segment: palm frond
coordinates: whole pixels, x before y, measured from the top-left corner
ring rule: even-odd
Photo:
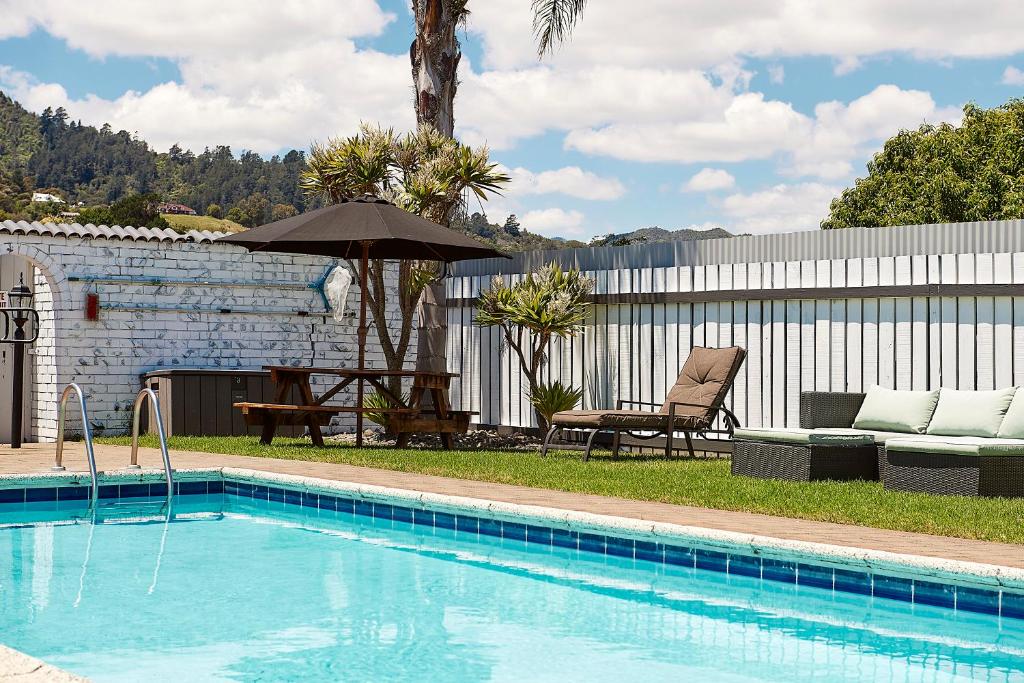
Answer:
[[[533,13],[533,29],[538,45],[538,56],[542,58],[551,52],[568,38],[573,28],[581,16],[586,4],[586,0],[532,0],[531,6]]]

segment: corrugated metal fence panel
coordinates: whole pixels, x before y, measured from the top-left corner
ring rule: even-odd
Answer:
[[[956,295],[912,296],[858,297],[849,288],[885,286],[1024,284],[1024,222],[1012,221],[987,225],[994,233],[981,240],[976,226],[930,226],[923,237],[904,227],[882,240],[882,230],[830,237],[850,250],[850,256],[821,258],[802,246],[788,252],[807,257],[782,260],[780,250],[758,237],[758,249],[745,252],[772,256],[765,260],[731,263],[724,247],[702,247],[704,256],[715,255],[718,263],[673,262],[664,255],[694,257],[694,246],[659,245],[629,267],[601,268],[602,263],[621,265],[624,251],[587,260],[564,252],[559,257],[590,264],[598,294],[702,292],[805,288],[822,293],[812,298],[694,302],[666,301],[594,304],[581,337],[551,343],[546,378],[584,387],[584,407],[613,407],[618,399],[661,402],[694,345],[720,346],[739,344],[749,353],[728,400],[742,422],[751,425],[797,425],[799,392],[812,389],[862,391],[874,384],[904,389],[936,388],[987,389],[1024,384],[1024,287],[995,292],[995,296]],[[472,304],[465,298],[449,312],[450,367],[464,375],[452,397],[458,408],[480,411],[481,423],[529,426],[535,424],[518,360],[501,341],[498,331],[474,328]],[[489,273],[454,276],[449,292],[454,297],[473,296],[489,284]],[[821,237],[783,236],[793,246],[827,239]],[[866,249],[887,243],[887,253],[867,256]],[[935,253],[908,253],[947,246],[963,250]],[[529,262],[539,265],[551,256],[550,252]],[[965,234],[986,248],[975,249]],[[506,280],[518,279],[519,274],[507,273]],[[830,293],[843,287],[840,297]]]

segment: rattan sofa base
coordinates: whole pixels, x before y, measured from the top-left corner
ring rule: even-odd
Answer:
[[[885,489],[896,491],[920,492],[943,495],[990,496],[1024,497],[1024,456],[968,456],[952,454],[887,450],[884,444],[878,444],[876,450],[876,468]],[[866,394],[847,392],[802,392],[800,399],[800,426],[804,428],[849,428],[853,423]]]
[[[878,480],[877,451],[873,446],[846,446],[789,444],[759,441],[735,440],[731,464],[731,474],[760,478],[802,481],[837,480],[844,481],[861,479]]]
[[[1024,497],[1024,456],[973,456],[939,453],[886,450],[881,446],[879,460],[885,490],[950,495],[1005,497]]]

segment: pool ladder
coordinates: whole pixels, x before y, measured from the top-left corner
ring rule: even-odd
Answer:
[[[55,465],[51,467],[53,471],[64,471],[63,460],[63,453],[67,402],[73,392],[77,395],[83,426],[83,435],[91,480],[90,505],[94,504],[97,498],[98,490],[96,461],[93,447],[91,426],[88,416],[86,402],[82,388],[76,383],[70,383],[63,390],[59,404],[58,427],[56,445]]]
[[[70,383],[63,390],[59,405],[58,428],[54,471],[65,471],[62,462],[67,401],[72,393],[77,394],[83,425],[83,435],[91,480],[90,493],[90,507],[95,506],[98,496],[98,486],[97,469],[90,425],[84,393],[78,383]],[[147,387],[137,393],[133,406],[131,460],[128,469],[142,469],[138,462],[138,446],[141,416],[141,410],[147,398],[153,408],[162,457],[167,488],[167,500],[170,504],[174,494],[173,470],[171,466],[161,412],[157,395],[152,389]]]

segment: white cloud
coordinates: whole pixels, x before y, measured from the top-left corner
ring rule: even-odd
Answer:
[[[779,64],[769,65],[767,68],[769,79],[772,84],[780,85],[784,83],[785,77],[785,70],[783,66]]]
[[[634,0],[629,5],[628,20],[624,20],[620,3],[589,3],[569,42],[548,61],[556,66],[605,63],[626,66],[658,64],[668,68],[710,68],[741,56],[769,59],[802,56],[826,56],[850,68],[856,59],[897,52],[925,59],[1008,56],[1024,50],[1024,4],[1014,0],[989,0],[982,10],[976,0],[947,0],[937,12],[933,0],[863,0],[859,2],[807,2],[803,0],[739,0],[727,3],[709,3],[696,0]],[[536,58],[530,23],[530,4],[521,0],[490,0],[474,5],[469,30],[480,33],[485,43],[485,64],[490,68],[512,69],[532,64]]]
[[[630,161],[695,163],[706,162],[737,162],[778,157],[784,174],[834,179],[849,176],[853,168],[852,164],[870,152],[879,142],[905,128],[915,128],[924,122],[960,121],[959,109],[939,107],[928,92],[901,89],[893,85],[881,85],[865,95],[848,103],[833,101],[818,104],[812,118],[796,111],[789,103],[766,99],[762,93],[742,93],[734,96],[717,112],[710,105],[700,118],[684,119],[667,115],[664,120],[649,122],[615,122],[604,126],[569,130],[565,140],[566,148]]]
[[[1011,65],[1006,67],[1003,73],[1001,82],[1005,85],[1018,86],[1024,86],[1024,71],[1023,71]]]
[[[414,126],[414,117],[406,95],[408,88],[407,59],[370,51],[357,51],[349,41],[301,46],[289,52],[248,57],[232,55],[220,60],[187,60],[181,64],[183,82],[161,83],[144,92],[128,91],[113,100],[90,95],[73,99],[60,84],[38,82],[30,75],[0,66],[0,87],[29,109],[38,112],[48,106],[64,106],[74,118],[93,125],[109,123],[115,128],[135,132],[160,151],[175,143],[196,151],[221,143],[269,154],[285,147],[306,148],[312,140],[353,132],[364,119],[404,129]],[[338,70],[308,70],[309,64],[340,64]]]
[[[744,93],[734,97],[722,111],[709,113],[704,117],[689,120],[663,121],[655,123],[616,123],[599,128],[577,129],[569,132],[565,143],[567,148],[591,154],[599,154],[632,161],[671,161],[687,163],[707,161],[739,161],[767,158],[779,150],[791,147],[805,132],[809,126],[808,118],[797,112],[786,102],[766,101],[761,93]]]
[[[456,104],[458,131],[465,140],[474,144],[485,142],[495,149],[506,149],[520,139],[535,136],[550,130],[565,131],[623,121],[642,123],[662,121],[672,117],[684,120],[700,120],[710,112],[719,112],[733,99],[734,93],[728,87],[714,84],[705,73],[695,70],[671,70],[655,68],[600,67],[558,70],[548,66],[534,66],[528,69],[476,72],[468,68],[463,73]]]
[[[729,189],[735,185],[735,177],[727,171],[721,169],[703,168],[694,175],[683,185],[682,190],[685,192],[711,192],[719,190]]]
[[[582,212],[575,210],[564,210],[560,208],[549,208],[530,211],[521,216],[520,222],[523,227],[529,231],[552,237],[579,237],[585,234],[583,223],[585,218]]]
[[[798,184],[779,184],[767,189],[746,194],[738,193],[730,195],[722,201],[721,208],[724,215],[734,221],[725,227],[733,232],[761,234],[767,233],[788,232],[817,229],[821,220],[827,216],[831,200],[841,192],[842,188],[818,183],[802,183]]]
[[[121,0],[91,0],[87,2],[68,2],[64,0],[0,0],[0,16],[5,17],[0,36],[26,35],[37,26],[94,57],[101,58],[110,55],[137,55],[192,59],[203,56],[220,58],[232,54],[259,55],[285,52],[303,45],[379,34],[394,16],[383,11],[374,0],[280,0],[276,2],[253,2],[249,0],[177,0],[173,2],[125,2]],[[320,65],[310,64],[306,68],[316,68]]]
[[[519,195],[532,195],[558,193],[585,200],[617,200],[626,194],[626,188],[618,178],[610,177],[603,177],[575,166],[568,167],[536,173],[521,167],[511,169],[501,168],[513,178],[505,194],[512,196]]]
[[[839,76],[843,76],[852,73],[862,67],[862,60],[858,57],[854,55],[847,55],[841,57],[837,60],[833,70],[834,75]]]
[[[415,125],[409,99],[408,57],[357,48],[353,39],[378,35],[395,16],[381,10],[375,0],[287,0],[272,3],[231,0],[210,4],[204,0],[180,0],[174,3],[126,3],[115,0],[75,3],[54,0],[0,1],[0,14],[5,20],[0,35],[24,35],[38,27],[99,59],[113,54],[171,58],[181,71],[181,82],[161,83],[143,92],[129,91],[109,100],[92,95],[72,99],[61,84],[37,82],[31,75],[0,69],[0,86],[35,112],[49,106],[65,106],[73,118],[97,125],[105,123],[134,132],[161,150],[176,142],[196,151],[220,143],[268,154],[287,147],[306,148],[312,140],[352,132],[365,119],[404,129]]]
[[[904,90],[894,85],[880,85],[869,93],[846,104],[836,101],[822,102],[815,107],[814,124],[807,139],[792,147],[792,162],[782,170],[790,175],[809,175],[827,179],[835,179],[849,176],[852,171],[852,161],[865,155],[881,141],[895,134],[902,129],[913,129],[924,123],[959,122],[961,115],[960,110],[938,107],[929,93],[917,90]]]

